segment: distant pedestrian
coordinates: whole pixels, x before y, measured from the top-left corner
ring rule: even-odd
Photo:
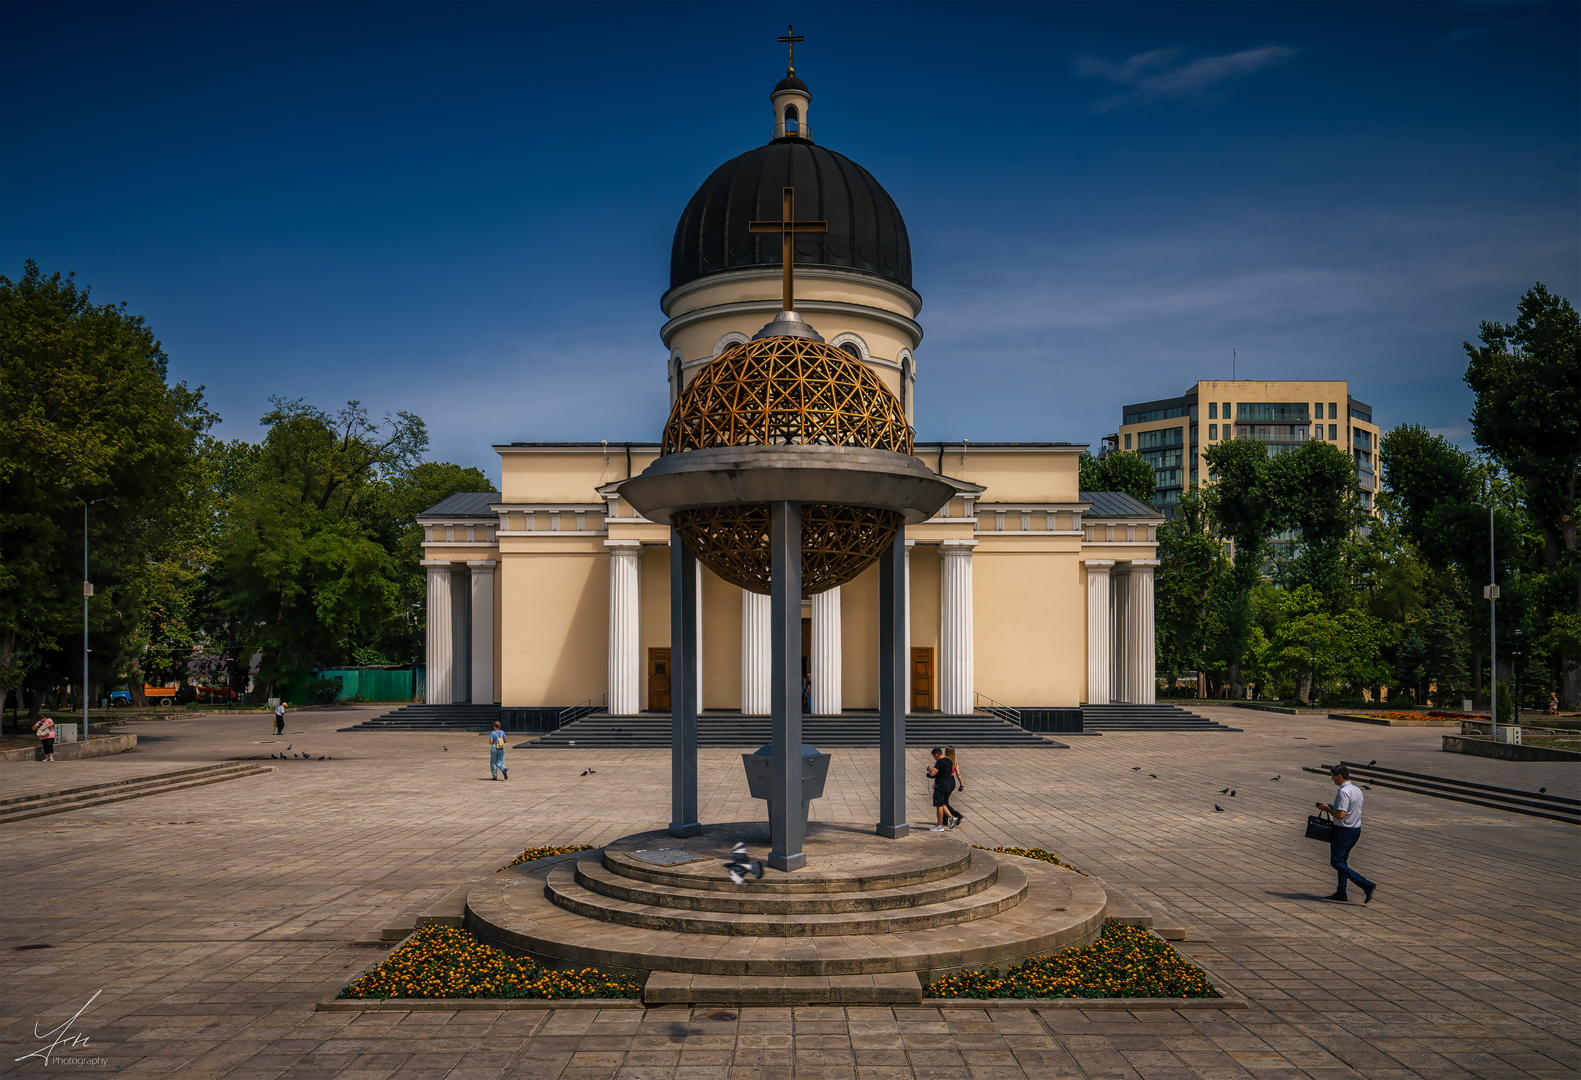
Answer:
[[[933,778],[933,805],[938,816],[938,824],[929,831],[942,831],[957,826],[962,819],[961,815],[949,805],[949,796],[957,788],[955,763],[945,756],[944,748],[936,746],[930,750],[935,763],[927,771],[927,775]]]
[[[1550,697],[1550,701],[1548,707],[1548,714],[1557,716],[1559,711],[1559,704],[1556,693],[1551,692]]]
[[[1373,897],[1376,885],[1348,866],[1349,857],[1359,839],[1364,796],[1360,789],[1351,782],[1348,768],[1342,764],[1331,768],[1331,781],[1339,788],[1333,803],[1317,803],[1318,808],[1327,811],[1335,818],[1331,846],[1331,864],[1339,877],[1336,892],[1324,899],[1343,903],[1348,900],[1347,889],[1348,882],[1353,881],[1362,889],[1367,904]]]
[[[802,711],[809,714],[811,710],[811,681],[809,675],[804,674],[802,681]]]
[[[280,735],[284,733],[286,705],[283,698],[277,704],[274,711],[274,726],[276,735]]]
[[[40,740],[44,755],[42,760],[46,762],[53,762],[54,745],[57,737],[56,725],[52,718],[44,717],[33,724],[33,729]]]
[[[505,766],[504,759],[506,743],[506,736],[499,721],[496,721],[489,737],[491,779],[495,780],[508,779],[508,771]]]

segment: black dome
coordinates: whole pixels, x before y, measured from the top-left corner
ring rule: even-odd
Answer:
[[[796,90],[806,93],[810,96],[810,90],[805,82],[793,75],[786,75],[774,88],[770,95],[786,90]]]
[[[716,272],[751,267],[780,267],[781,239],[775,235],[753,235],[747,230],[750,220],[780,220],[783,187],[795,187],[795,217],[800,220],[828,220],[829,233],[796,236],[795,265],[835,267],[871,273],[911,288],[912,272],[909,239],[903,218],[891,197],[864,168],[842,155],[799,137],[786,137],[748,151],[717,168],[689,202],[679,222],[672,247],[671,288]]]

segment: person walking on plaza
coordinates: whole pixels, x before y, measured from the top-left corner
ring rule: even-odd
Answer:
[[[940,831],[957,826],[963,817],[949,805],[949,797],[956,788],[956,770],[954,762],[946,756],[943,748],[935,746],[931,751],[935,764],[927,770],[927,775],[933,778],[933,802],[938,818],[938,824],[929,831]]]
[[[44,753],[43,762],[54,762],[54,745],[57,735],[56,726],[52,718],[43,717],[33,725],[33,729],[40,741]]]
[[[286,709],[283,697],[277,704],[274,711],[274,723],[275,735],[283,735],[285,723],[284,719]]]
[[[506,743],[506,736],[499,721],[496,721],[489,737],[491,779],[496,780],[504,779],[508,781],[508,772],[504,763],[504,758]]]
[[[1342,764],[1331,768],[1331,779],[1338,789],[1333,803],[1317,803],[1318,808],[1331,814],[1335,820],[1331,842],[1331,863],[1338,875],[1337,891],[1324,899],[1339,902],[1348,901],[1347,886],[1353,880],[1365,894],[1365,903],[1370,903],[1377,886],[1347,865],[1350,855],[1359,839],[1364,796],[1360,789],[1350,781],[1349,769]]]

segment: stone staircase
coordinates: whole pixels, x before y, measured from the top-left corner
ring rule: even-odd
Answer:
[[[26,795],[0,798],[0,823],[12,822],[154,795],[164,794],[275,771],[274,767],[260,764],[226,762],[140,775],[135,777]]]
[[[909,746],[1065,748],[1065,744],[988,715],[948,716],[921,714],[907,717],[906,734]],[[600,713],[585,718],[525,743],[527,749],[567,748],[573,741],[577,749],[666,748],[670,745],[670,717],[666,714],[644,714],[633,717]],[[821,747],[877,746],[879,742],[879,719],[877,713],[845,713],[839,716],[802,716],[802,741]],[[771,719],[765,716],[743,716],[737,712],[700,715],[698,722],[698,746],[756,748],[772,741]]]
[[[392,712],[340,730],[345,731],[487,731],[500,719],[500,707],[496,705],[467,704],[433,705],[419,703],[403,707]]]
[[[1344,761],[1356,782],[1576,825],[1581,825],[1581,800],[1555,794],[1508,788],[1452,778]],[[1317,768],[1305,767],[1302,771],[1328,776],[1331,768],[1326,764]]]
[[[1181,731],[1210,731],[1230,732],[1242,730],[1230,727],[1167,704],[1135,704],[1115,703],[1101,705],[1085,704],[1081,706],[1084,732]]]
[[[1109,893],[1100,881],[1050,864],[975,848],[954,834],[919,831],[895,841],[876,837],[871,825],[809,822],[806,867],[788,874],[766,868],[763,877],[734,885],[722,866],[735,842],[745,843],[753,859],[767,853],[767,822],[738,822],[705,827],[705,835],[678,840],[661,831],[630,836],[599,850],[548,859],[494,875],[470,888],[465,901],[465,926],[488,943],[558,968],[591,966],[645,977],[645,1002],[920,1004],[924,984],[950,971],[1083,947],[1095,940],[1109,911]]]

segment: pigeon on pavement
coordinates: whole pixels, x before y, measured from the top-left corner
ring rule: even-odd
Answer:
[[[1368,762],[1368,766],[1373,766],[1377,764],[1377,759],[1374,759]]]
[[[322,761],[326,760],[325,756],[321,756],[317,760]]]
[[[749,859],[744,843],[738,842],[732,850],[732,861],[725,864],[725,868],[729,874],[733,883],[739,885],[744,883],[747,874],[752,874],[756,879],[761,879],[763,875],[763,870],[761,862]]]
[[[1545,787],[1539,787],[1539,794],[1545,794],[1548,788]]]
[[[1282,774],[1276,776],[1270,779],[1273,781],[1277,781],[1281,779]]]
[[[1140,767],[1132,767],[1132,771],[1140,771]]]
[[[1228,794],[1231,789],[1227,787],[1226,789],[1221,789],[1220,794]]]
[[[1149,774],[1150,778],[1158,778],[1157,774]]]
[[[589,774],[588,770],[584,770],[580,775],[585,777]]]
[[[1233,789],[1229,791],[1229,795],[1232,797],[1236,796],[1236,791]]]
[[[1213,809],[1217,812],[1224,812],[1223,807],[1215,804]]]

